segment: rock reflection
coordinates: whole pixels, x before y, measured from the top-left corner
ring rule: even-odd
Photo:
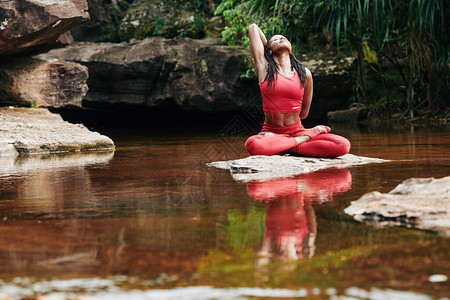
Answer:
[[[266,229],[262,245],[256,255],[256,266],[263,266],[272,262],[283,262],[313,257],[315,250],[315,242],[317,231],[317,226],[313,203],[321,203],[331,201],[334,194],[341,193],[351,189],[352,181],[351,173],[346,169],[330,169],[300,176],[295,178],[289,178],[273,180],[262,182],[251,182],[247,184],[247,193],[256,201],[264,201],[266,205],[266,217],[265,221]]]
[[[78,214],[84,210],[92,211],[97,205],[98,201],[92,190],[91,178],[86,167],[106,165],[113,157],[113,152],[98,152],[94,153],[56,154],[37,156],[10,158],[4,157],[0,158],[0,182],[3,191],[14,191],[8,196],[1,197],[2,218],[32,218],[37,216],[41,219],[57,217],[61,218],[66,212],[74,217],[74,207],[79,208]],[[82,196],[82,201],[74,201],[81,190]],[[15,194],[16,201],[9,201],[13,194]]]
[[[2,241],[0,248],[0,275],[9,274],[25,274],[24,269],[31,274],[42,274],[43,270],[51,270],[64,273],[70,265],[78,268],[92,269],[97,266],[98,248],[95,243],[86,243],[87,237],[92,236],[82,222],[78,222],[77,218],[92,214],[93,211],[97,211],[100,204],[92,188],[91,178],[87,167],[100,166],[107,163],[113,158],[114,152],[97,152],[89,153],[39,155],[27,157],[0,157],[0,215],[0,234]],[[83,197],[75,197],[81,193]]]
[[[108,163],[114,157],[114,151],[100,152],[95,152],[88,153],[86,152],[80,153],[66,153],[42,155],[36,155],[24,157],[0,157],[0,177],[13,176],[22,176],[36,173],[41,170],[58,169],[62,169],[72,167],[81,167],[104,164]]]

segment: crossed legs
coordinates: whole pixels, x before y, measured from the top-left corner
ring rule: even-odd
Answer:
[[[327,133],[331,130],[325,126],[317,126],[311,129],[307,129],[300,131],[298,136],[292,137],[286,134],[275,134],[268,132],[264,132],[260,134],[249,137],[245,143],[245,147],[250,155],[273,155],[282,153],[287,151],[306,156],[319,157],[335,157],[347,154],[350,149],[350,142],[344,137],[338,135]]]

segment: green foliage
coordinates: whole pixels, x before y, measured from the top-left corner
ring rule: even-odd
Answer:
[[[324,34],[326,42],[333,42],[327,37],[333,37],[336,45],[340,51],[352,51],[357,59],[355,64],[354,101],[363,103],[379,111],[395,108],[402,111],[408,110],[411,117],[420,108],[432,109],[437,106],[444,105],[448,88],[447,84],[449,76],[449,56],[448,35],[446,31],[446,7],[443,0],[313,0],[296,0],[292,1],[274,0],[223,0],[214,13],[223,16],[229,24],[222,33],[223,40],[230,45],[248,45],[248,24],[257,23],[267,37],[279,32],[290,39],[295,49],[312,49],[309,44],[311,36]]]
[[[257,78],[256,68],[253,66],[248,68],[247,68],[245,72],[244,73],[240,75],[240,79],[248,79]]]
[[[209,17],[213,15],[213,11],[212,2],[208,0],[197,0],[188,2],[180,0],[166,1],[168,2],[152,3],[136,2],[130,5],[126,3],[118,9],[111,8],[110,11],[112,22],[106,25],[98,41],[120,42],[132,39],[143,39],[148,37],[159,36],[169,38],[180,37],[203,38],[205,35],[205,26]],[[129,11],[122,11],[127,8]]]
[[[264,236],[265,228],[265,210],[260,210],[252,208],[247,215],[243,215],[240,210],[228,210],[228,222],[222,224],[221,228],[223,243],[226,247],[233,250],[238,253],[246,250],[250,247],[252,249],[259,245]]]
[[[265,223],[265,219],[266,213],[264,209],[253,207],[246,213],[240,210],[235,209],[227,211],[228,220],[220,224],[220,232],[219,234],[221,249],[209,250],[208,255],[202,258],[198,269],[199,273],[220,271],[222,273],[232,273],[252,270],[255,267],[253,262],[255,255],[263,240],[266,228]]]
[[[237,45],[244,41],[244,43],[248,45],[248,39],[247,37],[249,21],[243,17],[243,12],[246,8],[242,4],[243,1],[237,0],[224,0],[217,8],[214,15],[222,15],[228,23],[228,26],[225,27],[222,33],[222,39],[230,45]]]
[[[39,108],[39,105],[35,104],[34,102],[30,100],[30,108]]]
[[[405,101],[400,106],[407,109],[411,118],[419,104],[423,103],[425,98],[428,102],[428,108],[433,108],[442,93],[425,92],[433,84],[430,79],[436,72],[448,73],[448,38],[445,33],[445,27],[444,8],[442,0],[411,0],[407,1],[375,0],[371,1],[367,0],[350,1],[342,0],[324,0],[325,10],[321,13],[329,17],[326,27],[335,37],[338,45],[348,39],[353,40],[350,44],[358,54],[359,69],[365,69],[369,68],[381,76],[381,81],[386,82],[383,72],[386,63],[390,65],[390,69],[397,70],[402,80],[397,83],[407,88],[403,90]],[[362,98],[362,102],[371,105],[375,104],[380,106],[386,97],[373,98],[373,91],[369,85],[363,84],[363,75],[361,71],[359,79]]]
[[[204,37],[205,35],[205,30],[206,20],[205,16],[201,13],[196,13],[194,16],[194,21],[190,28],[190,32],[191,32],[190,36],[193,38],[195,38],[199,39]]]
[[[97,41],[100,42],[120,42],[119,31],[119,26],[111,23],[108,24],[102,28],[102,32],[100,36],[98,37]]]
[[[232,0],[225,0],[216,8],[215,15],[223,15],[228,24],[222,33],[223,40],[230,45],[249,45],[247,34],[248,32],[248,26],[252,23],[257,23],[267,37],[277,34],[282,33],[288,37],[295,45],[299,46],[306,38],[306,34],[311,28],[306,29],[300,21],[304,15],[312,5],[312,1],[308,0],[287,1],[271,0],[252,0],[248,1]]]

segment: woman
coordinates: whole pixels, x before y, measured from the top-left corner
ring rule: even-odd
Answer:
[[[307,118],[311,104],[313,91],[313,81],[311,72],[300,63],[292,54],[292,48],[290,43],[283,35],[276,35],[267,40],[260,28],[255,24],[250,24],[249,29],[249,35],[251,50],[258,76],[258,80],[261,91],[265,121],[261,133],[247,139],[245,146],[250,155],[271,155],[292,152],[305,156],[322,157],[336,157],[349,153],[350,143],[346,138],[329,133],[330,128],[326,126],[318,126],[306,130],[301,123],[301,119]]]

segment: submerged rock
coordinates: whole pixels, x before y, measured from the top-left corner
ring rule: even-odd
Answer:
[[[382,159],[357,156],[351,154],[347,154],[336,158],[320,158],[292,156],[282,156],[278,155],[268,156],[259,155],[255,156],[251,156],[241,159],[208,163],[207,166],[230,170],[233,179],[240,182],[261,181],[277,178],[291,177],[302,174],[311,173],[322,169],[331,168],[343,168],[370,163],[382,163],[388,161]]]
[[[18,108],[0,107],[0,156],[22,156],[32,154],[43,154],[61,152],[71,152],[97,150],[111,150],[115,147],[113,141],[109,138],[96,132],[89,131],[83,124],[72,124],[65,121],[58,114],[54,114],[43,108]]]
[[[346,213],[353,216],[356,220],[368,222],[381,226],[399,225],[436,231],[445,236],[450,237],[450,176],[439,179],[429,178],[414,178],[406,180],[389,193],[370,192],[364,195],[345,209]]]

